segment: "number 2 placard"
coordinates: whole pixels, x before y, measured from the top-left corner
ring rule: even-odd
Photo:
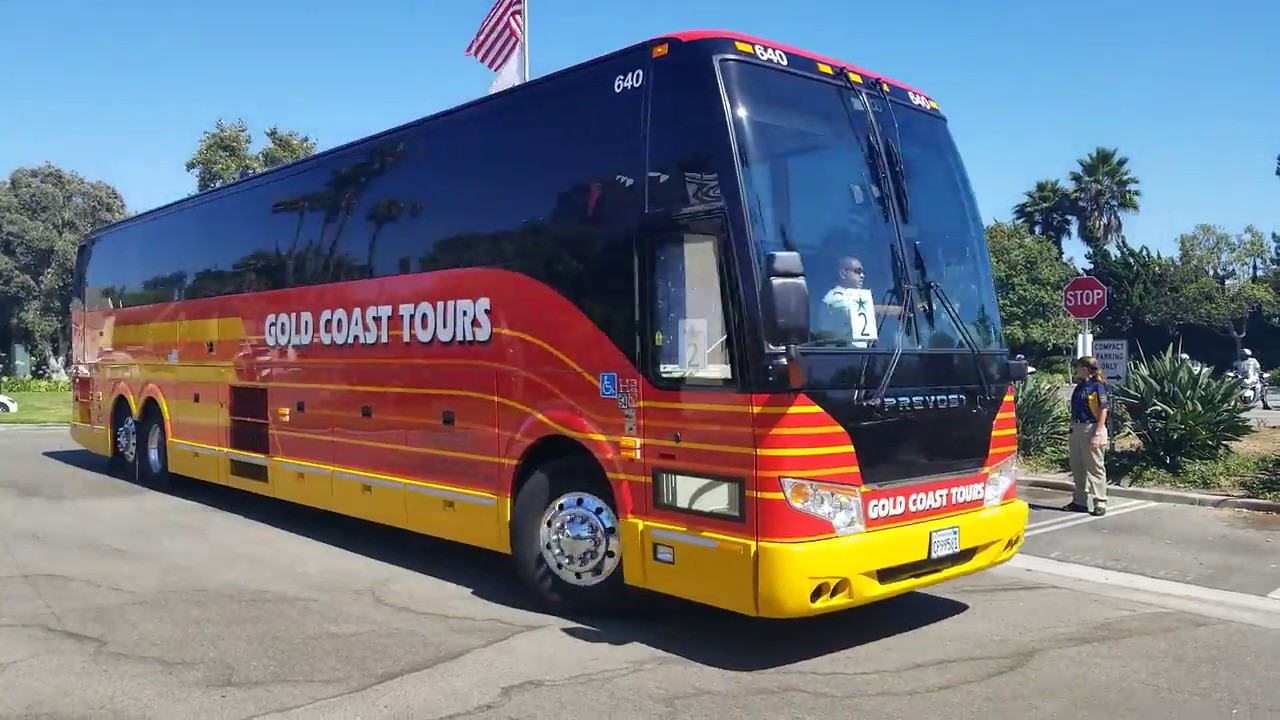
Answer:
[[[875,312],[874,297],[869,289],[862,288],[858,289],[845,289],[845,296],[848,307],[852,329],[853,340],[860,341],[876,340],[879,336]]]

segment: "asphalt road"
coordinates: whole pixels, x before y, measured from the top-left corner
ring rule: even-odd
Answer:
[[[810,621],[762,622],[657,598],[638,617],[576,622],[528,611],[503,558],[211,486],[195,485],[171,494],[153,493],[101,474],[101,463],[72,447],[63,430],[6,430],[0,438],[0,716],[189,718],[312,717],[518,718],[531,717],[985,718],[1259,718],[1280,716],[1280,600],[1264,597],[1280,587],[1280,522],[1272,516],[1169,506],[1121,506],[1102,520],[1057,511],[1066,496],[1037,492],[1026,553],[1004,568],[874,606]]]

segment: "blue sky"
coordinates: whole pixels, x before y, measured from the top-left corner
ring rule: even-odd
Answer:
[[[1143,212],[1126,226],[1131,240],[1167,251],[1178,234],[1203,221],[1237,230],[1249,223],[1280,232],[1280,179],[1273,174],[1280,143],[1280,1],[1223,0],[1217,4],[1144,0],[1031,3],[1009,0],[898,0],[894,2],[803,4],[757,0],[650,0],[644,2],[531,0],[530,39],[534,74],[545,73],[652,36],[681,29],[729,28],[830,55],[914,85],[938,100],[964,153],[985,219],[1003,218],[1037,178],[1065,175],[1075,159],[1100,144],[1118,146],[1142,180]],[[243,117],[256,131],[274,123],[310,134],[328,148],[482,95],[493,75],[462,52],[492,0],[252,1],[158,3],[141,0],[0,0],[0,172],[48,160],[120,187],[131,209],[142,210],[188,194],[195,183],[182,167],[199,137],[218,118]]]

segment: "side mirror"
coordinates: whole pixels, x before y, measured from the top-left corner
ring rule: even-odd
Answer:
[[[1025,380],[1030,374],[1028,361],[1022,359],[1020,360],[1011,360],[1008,364],[1010,377],[1013,382],[1017,382]]]
[[[762,310],[767,340],[773,345],[787,347],[803,343],[809,339],[810,326],[809,309],[809,295],[802,260],[798,252],[770,252],[765,259],[765,278],[762,289]]]

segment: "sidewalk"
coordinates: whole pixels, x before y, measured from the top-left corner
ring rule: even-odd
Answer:
[[[1280,513],[1280,502],[1250,498],[1144,487],[1125,487],[1117,485],[1108,485],[1107,492],[1109,497],[1128,498],[1165,503],[1221,508],[1243,509],[1261,512]],[[1067,473],[1039,474],[1025,473],[1019,477],[1019,485],[1038,488],[1071,492],[1074,488],[1074,483]]]

